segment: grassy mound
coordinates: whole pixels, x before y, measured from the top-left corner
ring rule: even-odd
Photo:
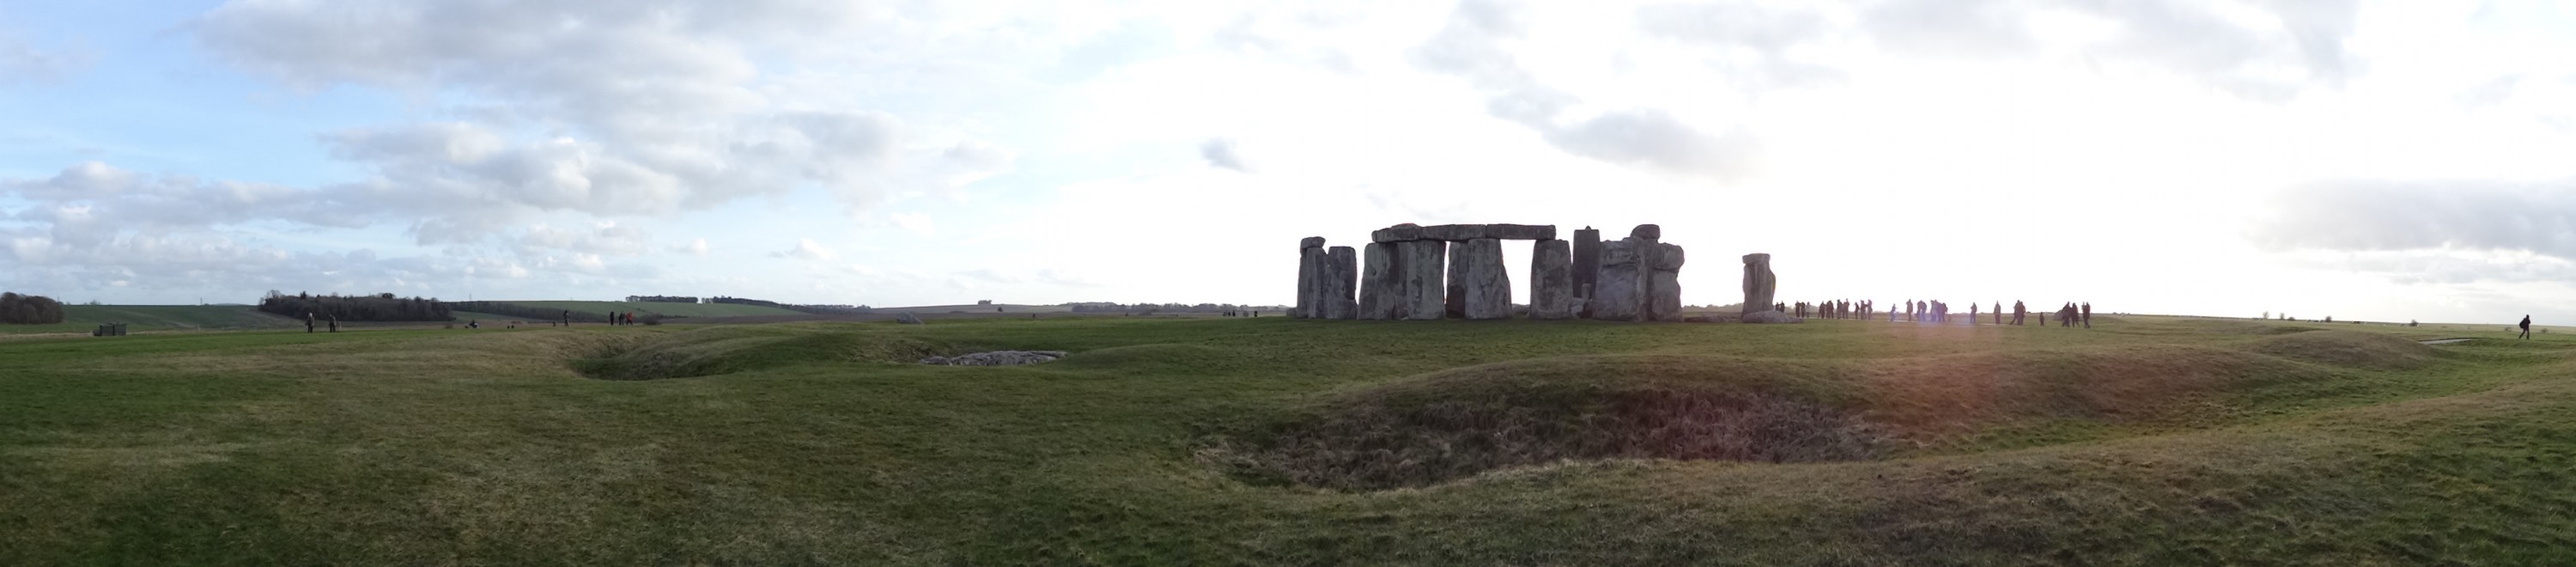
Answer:
[[[2044,351],[1990,352],[1857,362],[1681,355],[1578,356],[1524,360],[1447,370],[1323,396],[1284,417],[1227,437],[1200,455],[1250,482],[1364,490],[1430,485],[1498,469],[1573,459],[1672,459],[1784,463],[1865,460],[1901,453],[2016,445],[1995,439],[1996,431],[2082,424],[2097,426],[2181,426],[2207,420],[2212,399],[2282,384],[2308,385],[2343,378],[2335,372],[2237,350],[2173,345]]]
[[[825,331],[793,326],[718,326],[671,333],[639,334],[633,339],[609,343],[571,362],[575,370],[588,377],[611,380],[645,380],[700,377],[821,362],[866,362],[907,363],[952,350],[946,346],[914,339],[848,331]]]
[[[2319,330],[2269,337],[2255,343],[2251,350],[2281,357],[2329,365],[2381,370],[2397,370],[2421,368],[2435,357],[2433,348],[2415,341],[2384,334],[2337,330]]]

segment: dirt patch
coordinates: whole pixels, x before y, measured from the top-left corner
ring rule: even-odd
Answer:
[[[1882,430],[1835,405],[1797,393],[1794,386],[1660,379],[1640,374],[1571,378],[1602,359],[1549,360],[1472,367],[1334,395],[1258,432],[1218,442],[1198,455],[1252,483],[1301,485],[1346,490],[1373,490],[1429,485],[1498,469],[1574,460],[1643,458],[1771,462],[1811,462],[1873,459],[1885,454]]]
[[[701,377],[812,363],[844,362],[913,363],[949,348],[920,340],[867,333],[831,332],[789,328],[732,326],[707,328],[651,336],[645,339],[604,345],[604,349],[568,361],[583,376],[609,380],[646,380]]]

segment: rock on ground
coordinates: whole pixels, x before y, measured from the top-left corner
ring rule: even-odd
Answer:
[[[911,324],[918,325],[926,323],[910,312],[906,312],[898,316],[896,320],[899,324]]]
[[[1746,313],[1741,318],[1742,323],[1763,324],[1802,323],[1803,319],[1798,318],[1777,310],[1764,310]]]
[[[1037,364],[1057,360],[1067,355],[1066,351],[992,351],[948,357],[935,356],[922,359],[920,364],[931,365],[972,366],[1003,366]]]

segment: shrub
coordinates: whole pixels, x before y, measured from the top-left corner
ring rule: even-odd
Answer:
[[[0,292],[0,324],[54,324],[64,322],[66,318],[62,304],[46,296],[22,295],[11,292]]]

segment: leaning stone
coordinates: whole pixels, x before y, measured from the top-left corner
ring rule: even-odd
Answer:
[[[1451,224],[1421,227],[1421,238],[1454,242],[1461,242],[1474,239],[1485,238],[1487,225],[1479,224]]]
[[[1387,243],[1422,239],[1422,227],[1411,223],[1403,223],[1372,232],[1372,241],[1382,243]]]
[[[1553,240],[1556,236],[1556,227],[1552,225],[1486,224],[1484,237],[1505,240]]]
[[[1585,303],[1593,319],[1617,321],[1638,321],[1644,314],[1645,294],[1647,282],[1643,278],[1642,261],[1636,252],[1636,239],[1602,242],[1601,269],[1593,297]]]
[[[1742,323],[1759,324],[1803,323],[1803,319],[1798,318],[1777,310],[1763,309],[1763,310],[1746,312],[1740,319]]]
[[[1340,320],[1356,319],[1358,313],[1358,306],[1354,298],[1358,275],[1357,254],[1351,246],[1330,247],[1327,255],[1328,273],[1325,289],[1322,318]]]
[[[1743,255],[1744,268],[1743,285],[1744,296],[1743,311],[1747,316],[1758,311],[1771,310],[1775,302],[1776,278],[1769,266],[1770,256],[1767,252]]]
[[[1573,317],[1572,275],[1569,242],[1561,240],[1545,239],[1534,243],[1530,273],[1530,318],[1539,320],[1566,319]]]
[[[1453,277],[1462,277],[1464,281],[1455,285],[1464,292],[1463,317],[1467,319],[1509,319],[1512,314],[1512,293],[1509,279],[1504,267],[1500,239],[1481,238],[1468,241],[1459,245],[1451,258]]]
[[[1661,236],[1660,226],[1656,224],[1641,224],[1632,229],[1631,237],[1636,238],[1660,240]]]
[[[1398,307],[1405,318],[1416,320],[1438,320],[1445,315],[1443,271],[1446,267],[1447,242],[1435,240],[1414,240],[1396,243],[1396,270],[1400,272],[1401,294]]]
[[[1359,295],[1358,318],[1372,320],[1394,320],[1404,318],[1403,274],[1397,266],[1398,242],[1376,242],[1364,246]]]

